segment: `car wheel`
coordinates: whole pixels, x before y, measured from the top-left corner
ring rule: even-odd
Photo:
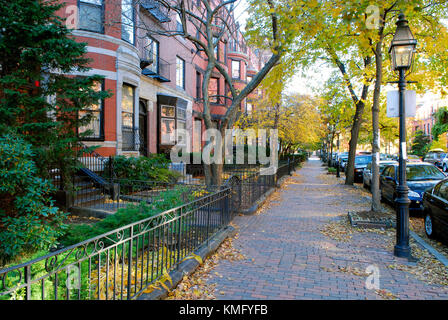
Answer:
[[[430,214],[426,214],[424,223],[425,227],[425,231],[426,235],[430,238],[435,238],[435,236],[433,220]]]
[[[366,185],[364,178],[363,180],[363,188],[367,189],[367,183]]]

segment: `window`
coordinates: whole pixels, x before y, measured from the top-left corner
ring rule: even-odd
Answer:
[[[212,78],[214,77],[210,78],[210,81],[208,89],[209,99],[210,103],[219,103],[219,97],[217,96],[219,93],[219,79],[217,78]]]
[[[146,68],[157,74],[159,73],[159,42],[149,37],[147,39],[147,44],[145,47],[147,51],[148,57],[153,62]]]
[[[176,14],[176,30],[179,32],[183,32],[183,28],[181,18],[179,14]]]
[[[122,91],[122,126],[128,128],[133,128],[134,118],[134,89],[131,85],[123,84]]]
[[[160,105],[160,111],[161,119],[160,117],[161,139],[161,144],[169,145],[174,144],[176,140],[179,141],[179,136],[177,137],[174,136],[175,132],[175,129],[186,129],[186,123],[187,113],[185,107],[177,106],[178,107],[167,105]]]
[[[176,85],[181,88],[185,89],[185,61],[182,59],[178,57],[176,59]]]
[[[240,61],[234,60],[231,61],[232,74],[232,78],[236,79],[240,79]]]
[[[79,29],[91,31],[101,33],[103,32],[103,0],[79,0]]]
[[[251,76],[247,76],[247,82],[248,84],[251,80],[252,82],[253,77]]]
[[[213,39],[214,51],[215,58],[219,61],[219,41],[218,37],[215,37],[214,35]]]
[[[82,137],[84,139],[104,139],[104,133],[104,100],[100,100],[97,104],[93,104],[84,110],[79,111],[79,117],[80,119],[86,116],[87,114],[91,114],[91,118],[90,123],[79,127],[78,132],[83,133],[90,132],[89,134]],[[98,92],[103,90],[103,82],[96,82],[94,85],[94,90]]]
[[[133,0],[122,0],[122,13],[121,17],[122,29],[122,39],[132,44],[134,44],[134,38],[135,18],[133,6]]]
[[[201,97],[201,73],[197,71],[196,72],[196,99],[200,99]]]
[[[246,112],[249,114],[253,113],[252,112],[252,104],[250,103],[246,103]]]
[[[177,107],[166,105],[162,105],[160,106],[161,110],[161,142],[163,144],[173,144],[174,139],[175,121],[175,114],[176,110],[174,109]]]
[[[181,129],[185,130],[186,128],[186,109],[179,107],[177,107],[177,129]],[[179,135],[177,137],[177,141],[180,142]],[[185,143],[185,141],[182,142]]]

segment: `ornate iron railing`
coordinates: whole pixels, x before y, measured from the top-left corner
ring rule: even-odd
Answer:
[[[68,300],[73,299],[99,299],[103,300],[134,299],[149,289],[186,258],[207,242],[218,231],[227,225],[240,210],[249,208],[270,189],[276,185],[278,179],[288,174],[301,162],[297,158],[280,165],[276,173],[268,172],[269,168],[253,171],[242,170],[228,179],[223,187],[208,189],[205,196],[200,192],[197,199],[179,207],[171,209],[137,222],[133,223],[27,262],[0,270],[0,299]],[[130,202],[141,201],[144,194],[139,194],[137,198],[136,193],[154,190],[155,185],[145,182],[140,185],[133,181],[128,185],[123,181],[114,179],[110,182],[120,185],[119,199],[124,195],[129,197]],[[199,186],[192,186],[191,191]],[[127,186],[131,188],[125,192]]]
[[[171,209],[154,216],[114,230],[23,264],[0,270],[0,299],[54,300],[87,299],[113,300],[120,299],[134,299],[147,290],[153,284],[209,240],[214,234],[229,223],[233,216],[229,202],[231,198],[231,189],[228,187],[179,207]]]

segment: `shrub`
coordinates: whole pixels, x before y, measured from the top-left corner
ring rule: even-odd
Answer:
[[[30,145],[20,138],[9,134],[0,137],[0,196],[2,203],[0,210],[0,260],[2,264],[22,253],[39,249],[47,249],[54,246],[63,229],[63,221],[66,215],[53,206],[53,202],[48,195],[55,190],[50,182],[36,176],[37,169],[33,159],[34,154]]]
[[[153,203],[149,204],[142,202],[138,204],[119,209],[114,215],[109,216],[102,220],[92,225],[86,225],[82,224],[74,225],[70,225],[65,235],[60,240],[61,243],[66,246],[72,245],[124,226],[136,222],[156,215],[162,212],[182,205],[193,200],[193,195],[186,186],[176,186],[175,188],[162,192],[159,196],[155,197]]]
[[[175,182],[180,177],[180,173],[168,169],[170,162],[164,155],[156,154],[147,157],[133,157],[117,156],[113,157],[112,165],[116,178],[122,179],[139,180],[148,180],[166,182]],[[109,161],[106,164],[105,173],[109,178],[110,169],[110,165]]]

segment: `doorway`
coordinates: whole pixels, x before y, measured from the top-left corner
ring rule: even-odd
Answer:
[[[140,155],[144,156],[148,156],[148,134],[149,130],[148,125],[148,119],[147,102],[143,100],[139,100],[139,138],[140,142],[139,151]]]

